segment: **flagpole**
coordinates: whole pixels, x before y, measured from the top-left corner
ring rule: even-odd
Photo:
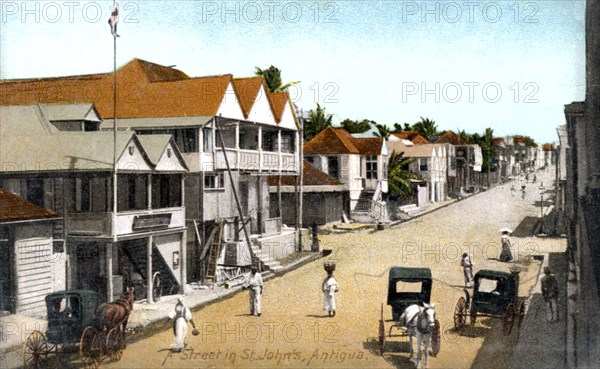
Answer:
[[[114,287],[112,277],[112,251],[117,241],[117,212],[118,208],[117,199],[117,120],[117,88],[116,65],[117,42],[116,23],[119,20],[115,17],[114,22],[114,28],[112,23],[111,26],[111,33],[113,36],[113,202],[112,229],[112,243],[108,244],[107,253],[107,293],[108,297],[107,301],[112,301],[114,291]],[[113,14],[118,16],[118,5],[115,0]]]

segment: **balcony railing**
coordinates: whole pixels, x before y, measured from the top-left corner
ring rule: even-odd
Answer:
[[[115,228],[117,235],[124,235],[155,230],[183,227],[185,226],[185,217],[184,208],[180,207],[168,208],[145,210],[126,211],[117,213]],[[112,213],[108,212],[98,213],[70,213],[67,217],[67,235],[72,236],[100,236],[107,237],[112,235]]]
[[[226,148],[225,151],[230,168],[250,171],[283,172],[298,172],[298,160],[296,154],[290,153],[249,150],[245,150],[232,148]],[[227,168],[225,157],[222,149],[217,149],[214,158],[214,168],[223,170]]]

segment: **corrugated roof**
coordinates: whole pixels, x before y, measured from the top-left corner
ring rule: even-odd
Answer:
[[[126,128],[127,129],[138,128],[142,129],[157,128],[168,128],[191,127],[201,127],[210,122],[213,118],[213,116],[192,116],[188,117],[175,117],[153,118],[140,118],[118,119],[117,124],[118,129]],[[111,119],[102,122],[102,129],[112,129],[114,121]]]
[[[448,129],[435,143],[441,144],[442,143],[449,143],[453,145],[465,145],[466,141],[461,137],[452,131]]]
[[[303,160],[303,186],[334,186],[343,185],[338,180],[321,171],[305,160]],[[281,181],[282,186],[294,186],[296,183],[296,176],[282,176]],[[268,176],[268,182],[269,186],[277,186],[278,182],[278,176]]]
[[[65,132],[55,135],[37,136],[3,137],[0,146],[0,172],[60,171],[71,170],[113,170],[113,132],[99,132]],[[134,134],[133,132],[117,132],[117,157],[121,156]]]
[[[45,117],[50,121],[83,121],[91,110],[94,110],[93,104],[89,103],[84,104],[47,104],[39,105]],[[95,120],[99,122],[101,120]]]
[[[0,145],[4,138],[11,136],[35,135],[38,136],[59,133],[58,129],[48,122],[45,118],[40,107],[36,105],[22,105],[20,106],[0,106]]]
[[[60,218],[60,215],[50,210],[37,206],[14,194],[0,187],[0,222],[9,222],[25,220],[46,219],[55,219]]]

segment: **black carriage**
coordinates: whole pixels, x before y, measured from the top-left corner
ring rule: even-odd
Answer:
[[[502,327],[504,335],[510,335],[512,331],[515,320],[517,320],[517,325],[519,329],[525,314],[525,304],[523,299],[519,298],[518,294],[519,282],[519,271],[506,272],[491,270],[479,270],[474,277],[474,289],[472,298],[467,288],[465,291],[465,297],[460,297],[457,302],[454,313],[454,324],[456,329],[460,329],[465,326],[467,317],[470,317],[470,324],[475,325],[478,316],[482,316],[498,318],[502,319]]]
[[[24,368],[44,368],[46,360],[50,354],[78,353],[85,368],[99,368],[103,357],[103,353],[107,354],[111,361],[117,361],[121,359],[123,353],[124,343],[123,333],[119,327],[114,328],[107,332],[103,332],[100,320],[96,314],[98,306],[98,295],[95,291],[83,290],[73,290],[53,293],[46,296],[46,302],[48,323],[46,332],[34,331],[28,335],[23,348],[23,356]]]
[[[399,336],[407,336],[408,334],[400,319],[406,308],[414,304],[430,303],[431,299],[432,281],[431,270],[426,268],[392,267],[389,272],[388,285],[387,305],[391,306],[392,314],[392,320],[384,320],[383,313],[383,303],[381,306],[381,315],[379,327],[379,345],[381,355],[385,350],[385,339],[386,335],[385,322],[391,323],[387,335],[389,338]],[[431,340],[431,349],[433,357],[439,353],[441,344],[440,335],[440,324],[436,318]],[[392,335],[393,328],[399,330],[401,334]]]

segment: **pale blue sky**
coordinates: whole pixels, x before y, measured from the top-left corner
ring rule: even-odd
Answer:
[[[413,123],[423,116],[435,120],[440,129],[462,129],[481,132],[487,127],[494,128],[496,135],[526,134],[541,142],[557,141],[555,127],[564,123],[563,104],[584,99],[584,1],[455,1],[128,1],[121,0],[117,64],[122,65],[135,57],[166,65],[174,65],[191,76],[231,73],[238,77],[253,75],[255,65],[265,68],[272,64],[282,69],[284,81],[300,80],[301,84],[290,92],[298,105],[308,111],[318,102],[339,119],[371,119],[381,123]],[[112,1],[0,1],[0,78],[24,78],[99,73],[112,71],[113,56],[112,39],[107,22]]]

